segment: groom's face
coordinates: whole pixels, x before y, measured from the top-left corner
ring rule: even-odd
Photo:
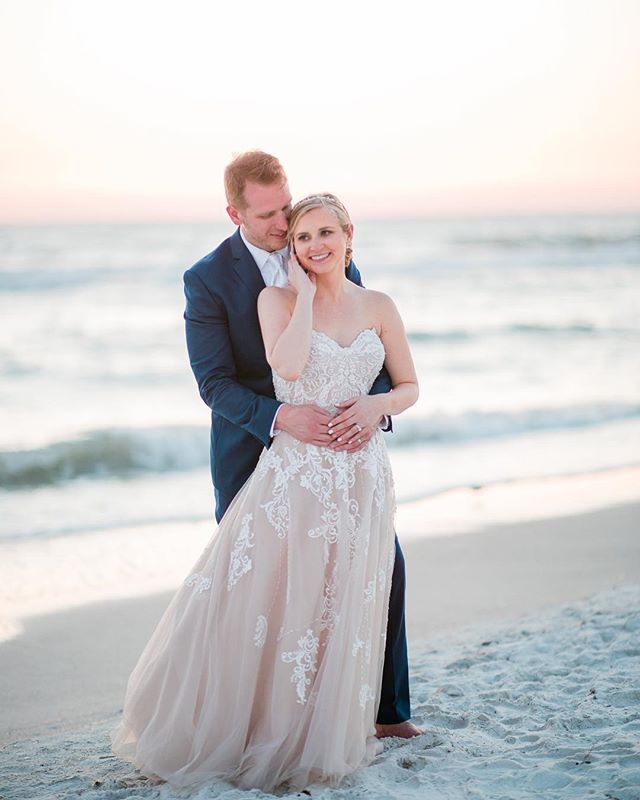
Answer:
[[[282,248],[287,244],[288,221],[291,210],[291,196],[287,182],[264,185],[250,182],[246,183],[244,193],[245,206],[241,209],[230,205],[226,208],[234,224],[242,226],[243,232],[249,242],[262,249],[271,252]]]

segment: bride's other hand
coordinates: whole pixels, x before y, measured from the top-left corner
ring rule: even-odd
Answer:
[[[315,295],[316,287],[316,275],[313,273],[307,273],[300,265],[294,252],[291,251],[288,264],[288,276],[289,282],[298,295],[308,295],[312,297]]]
[[[384,414],[383,406],[384,400],[380,395],[361,395],[336,404],[336,408],[344,409],[328,423],[329,434],[332,439],[330,449],[338,451],[355,452],[365,446],[375,433]]]

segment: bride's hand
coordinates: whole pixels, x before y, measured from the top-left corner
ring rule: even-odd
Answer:
[[[337,408],[343,410],[328,423],[328,431],[333,441],[329,446],[332,450],[354,452],[365,446],[375,433],[381,420],[385,413],[383,409],[384,397],[380,395],[361,395],[337,404]]]
[[[300,265],[292,249],[290,254],[288,266],[288,276],[289,282],[298,295],[304,296],[306,295],[313,297],[316,290],[316,275],[313,273],[307,273]]]

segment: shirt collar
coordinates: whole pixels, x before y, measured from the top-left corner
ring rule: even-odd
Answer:
[[[242,240],[254,259],[259,269],[262,270],[271,253],[256,246],[248,241],[244,234],[242,227],[240,225],[240,235]],[[287,244],[285,247],[273,252],[276,252],[283,256],[285,263],[288,258],[289,252],[289,247]]]

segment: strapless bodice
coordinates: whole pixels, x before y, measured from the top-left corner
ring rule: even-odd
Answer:
[[[348,346],[343,346],[322,331],[313,329],[309,357],[302,373],[295,381],[285,380],[273,370],[273,380],[276,397],[280,401],[294,405],[312,403],[332,411],[337,403],[358,395],[368,394],[384,362],[385,354],[384,347],[380,338],[374,328],[368,328],[361,331]]]

